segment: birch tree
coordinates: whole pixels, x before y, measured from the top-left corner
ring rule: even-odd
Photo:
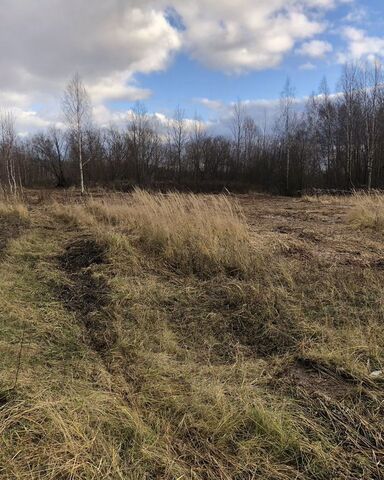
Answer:
[[[9,190],[13,194],[17,193],[16,169],[15,162],[15,153],[16,139],[17,137],[15,129],[15,120],[11,112],[6,112],[0,114],[0,154],[5,167]]]
[[[80,178],[80,184],[81,194],[85,194],[84,175],[84,163],[83,152],[84,134],[91,121],[91,104],[89,96],[81,78],[77,72],[68,84],[64,92],[62,103],[63,112],[69,129],[75,141],[77,150]]]

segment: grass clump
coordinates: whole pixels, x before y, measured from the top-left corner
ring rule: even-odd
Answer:
[[[349,222],[355,227],[363,229],[369,229],[374,231],[383,232],[384,230],[384,194],[373,193],[371,194],[356,194],[353,198],[353,206],[348,216]]]
[[[0,202],[0,256],[4,253],[11,240],[19,235],[23,229],[29,222],[29,212],[25,204],[22,203],[17,200],[5,200]]]
[[[96,200],[89,203],[88,208],[96,217],[112,225],[117,225],[135,238],[136,243],[151,254],[160,256],[170,265],[187,273],[215,274],[221,271],[234,275],[248,274],[254,269],[256,260],[256,251],[251,241],[247,223],[239,205],[235,200],[223,195],[202,195],[173,193],[165,194],[158,193],[154,194],[141,190],[135,190],[129,200]]]
[[[21,220],[27,220],[29,214],[26,205],[20,202],[0,202],[0,217],[14,217]]]

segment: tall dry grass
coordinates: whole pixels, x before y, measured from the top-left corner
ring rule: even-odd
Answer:
[[[356,228],[380,231],[384,231],[384,194],[377,191],[370,192],[356,192],[348,196],[328,195],[315,196],[307,195],[302,197],[301,202],[310,203],[319,205],[340,206],[349,208],[347,219],[350,224]]]
[[[116,197],[90,201],[87,206],[88,211],[92,213],[96,219],[117,227],[134,237],[136,243],[148,252],[160,256],[173,266],[185,272],[202,273],[216,273],[220,271],[235,274],[247,274],[254,268],[255,254],[246,220],[238,203],[232,198],[222,195],[203,195],[172,193],[167,194],[151,193],[141,190],[135,190],[130,198]]]
[[[365,228],[377,231],[384,231],[384,195],[379,193],[365,194],[359,193],[352,196],[353,206],[348,216],[349,223],[358,228]]]
[[[28,217],[28,210],[24,203],[18,202],[13,203],[3,202],[0,201],[0,216],[15,216],[25,221]]]

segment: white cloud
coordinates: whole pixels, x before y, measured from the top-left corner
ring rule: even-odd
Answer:
[[[97,103],[112,100],[136,100],[148,97],[151,92],[141,88],[135,82],[135,74],[157,71],[167,68],[173,56],[181,47],[181,34],[168,23],[163,9],[154,7],[155,1],[123,0],[77,0],[17,0],[0,0],[0,9],[2,17],[2,27],[0,31],[0,42],[2,49],[0,60],[0,91],[6,92],[8,98],[15,98],[14,106],[44,102],[50,97],[58,101],[63,88],[73,73],[78,71],[86,83],[93,100]]]
[[[354,8],[349,12],[347,14],[344,18],[344,21],[350,23],[360,23],[367,19],[368,15],[366,9],[360,6],[354,6]]]
[[[95,120],[101,127],[106,128],[110,127],[111,125],[118,128],[126,128],[134,113],[132,109],[121,111],[112,111],[104,106],[102,105],[93,108],[93,115]],[[154,112],[152,113],[148,112],[148,117],[153,124],[159,134],[165,138],[167,130],[175,121],[172,116],[168,116],[160,112]],[[191,133],[197,121],[205,128],[208,128],[210,121],[201,122],[198,120],[186,117],[185,116],[184,120],[186,131]]]
[[[315,59],[321,59],[325,57],[327,53],[333,52],[333,48],[330,43],[326,41],[317,40],[313,40],[308,42],[303,43],[297,51],[298,54],[309,57]]]
[[[184,37],[184,42],[191,55],[209,67],[234,73],[275,67],[281,62],[285,54],[291,51],[298,41],[311,38],[325,29],[325,25],[319,14],[341,2],[334,0],[260,0],[256,2],[252,0],[220,0],[196,0],[190,3],[183,0],[174,0],[174,6],[180,15],[185,26]]]
[[[181,0],[92,0],[91,4],[86,0],[0,0],[0,10],[2,14],[2,27],[0,31],[0,42],[2,46],[0,87],[33,91],[40,90],[51,91],[63,84],[73,72],[77,71],[96,89],[105,90],[108,97],[113,85],[119,86],[121,95],[138,96],[136,89],[124,91],[121,87],[132,83],[135,72],[147,73],[164,69],[168,66],[173,54],[184,47],[196,58],[210,66],[228,71],[242,71],[272,67],[278,64],[284,55],[291,50],[297,41],[311,37],[325,29],[318,13],[333,7],[342,0],[239,0],[196,0],[192,2]],[[168,21],[169,6],[173,8],[185,28],[179,29]]]
[[[194,100],[200,104],[209,109],[217,111],[223,108],[223,103],[219,100],[214,100],[206,98],[198,98]]]
[[[301,64],[299,67],[300,71],[301,70],[307,71],[316,69],[316,65],[310,62],[306,62],[308,63]]]
[[[95,83],[88,83],[88,90],[93,102],[100,103],[107,100],[112,101],[125,100],[134,101],[143,100],[147,98],[151,95],[151,91],[147,89],[143,89],[137,86],[131,72],[123,72],[114,74],[101,78]]]
[[[348,0],[193,0],[63,0],[0,0],[2,23],[0,34],[2,53],[0,57],[0,106],[19,108],[18,112],[37,112],[32,123],[38,118],[58,119],[59,99],[64,86],[74,72],[78,71],[85,81],[94,102],[96,114],[105,115],[106,102],[119,100],[134,101],[147,98],[151,93],[135,81],[137,74],[165,70],[170,64],[175,54],[182,50],[208,67],[231,73],[238,73],[275,67],[301,42],[308,42],[327,27],[323,17],[327,11]],[[170,7],[178,21],[169,21]]]
[[[341,33],[347,44],[347,51],[338,54],[339,62],[343,63],[349,60],[356,60],[365,58],[369,59],[373,59],[377,57],[384,57],[384,37],[370,36],[363,30],[349,26],[344,28]]]

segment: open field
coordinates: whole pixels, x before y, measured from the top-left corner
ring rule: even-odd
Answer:
[[[0,200],[0,479],[84,479],[192,479],[196,480],[301,479],[384,479],[384,296],[384,201],[381,195],[338,198],[316,197],[297,199],[256,195],[224,196],[134,193],[125,195],[99,194],[83,199],[67,193],[30,191],[22,201]]]

